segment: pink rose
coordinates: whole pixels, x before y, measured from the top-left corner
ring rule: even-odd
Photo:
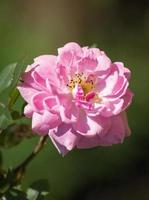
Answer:
[[[130,105],[133,95],[129,88],[130,71],[126,68],[122,62],[116,62],[112,63],[105,53],[97,48],[80,47],[77,43],[68,43],[63,47],[58,49],[58,55],[45,55],[35,58],[33,64],[28,66],[22,77],[23,82],[18,87],[21,94],[27,103],[24,109],[24,114],[28,117],[32,118],[32,129],[40,135],[44,135],[48,134],[54,144],[58,150],[63,155],[74,148],[89,148],[97,146],[108,146],[113,144],[122,143],[125,137],[131,134],[128,125],[125,110]]]

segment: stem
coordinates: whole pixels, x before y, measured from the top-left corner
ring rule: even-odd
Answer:
[[[19,96],[19,91],[16,89],[14,89],[11,93],[8,101],[8,105],[6,106],[8,106],[8,110],[11,111],[12,109],[13,104],[14,105],[17,100]]]
[[[44,136],[42,136],[39,140],[39,141],[30,155],[18,166],[14,169],[14,172],[16,176],[16,182],[21,181],[24,175],[24,173],[26,169],[26,168],[30,162],[34,159],[43,148],[46,143],[46,141],[48,137],[48,135]]]
[[[8,176],[4,177],[3,183],[4,181],[4,185],[2,185],[2,191],[0,191],[0,200],[1,198],[1,197],[9,191],[12,187],[17,185],[21,183],[23,176],[24,178],[25,171],[27,167],[30,163],[38,154],[43,148],[45,144],[48,137],[48,135],[42,137],[40,137],[39,141],[35,147],[30,155],[18,166],[10,172],[11,174],[7,177]]]

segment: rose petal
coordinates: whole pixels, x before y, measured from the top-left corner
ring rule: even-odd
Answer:
[[[109,130],[106,132],[108,133],[102,136],[100,136],[101,142],[101,146],[108,146],[113,144],[122,143],[126,134],[127,134],[126,131],[124,120],[121,114],[113,117],[111,117],[111,126]]]
[[[32,96],[35,96],[39,91],[35,89],[24,83],[20,84],[17,88],[19,91],[21,95],[25,100],[27,103],[31,104],[32,100]]]
[[[58,149],[63,155],[67,153],[65,152],[72,150],[76,145],[78,141],[79,137],[79,136],[72,128],[72,126],[64,123],[62,123],[57,129],[57,131],[49,132],[49,135],[52,140]]]

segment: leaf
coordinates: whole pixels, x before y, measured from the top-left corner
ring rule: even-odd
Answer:
[[[8,192],[7,193],[5,196],[6,200],[28,200],[27,197],[26,193],[23,191],[15,189],[12,189]]]
[[[7,65],[1,72],[0,75],[0,93],[2,93],[2,91],[9,87],[11,84],[13,80],[14,76],[15,69],[17,65],[17,63],[15,63]]]
[[[20,94],[19,93],[19,92],[15,87],[14,91],[13,89],[9,96],[8,104],[8,108],[10,112],[11,111],[13,106],[18,98]]]
[[[9,169],[7,172],[3,170],[1,170],[1,174],[0,179],[1,180],[0,183],[0,195],[1,195],[7,192],[10,187],[11,184],[12,170]]]
[[[8,127],[8,124],[9,126],[12,122],[12,119],[10,114],[7,108],[5,108],[5,106],[0,105],[0,134],[1,132],[1,131]]]
[[[30,200],[37,200],[38,196],[39,196],[39,192],[38,191],[31,188],[30,187],[27,191],[27,198]]]
[[[28,125],[24,124],[13,124],[9,126],[6,129],[1,132],[0,137],[0,146],[6,148],[10,148],[19,144],[25,137],[29,137],[31,135],[30,128]]]
[[[8,107],[10,111],[13,105],[16,101],[19,96],[19,92],[17,91],[16,87],[21,75],[25,68],[24,61],[18,64],[16,63],[10,64],[4,68],[0,74],[0,93],[1,97],[6,96],[8,96],[6,102],[3,103],[6,104]]]
[[[22,73],[25,69],[26,67],[25,62],[25,58],[24,60],[17,64],[17,65],[14,71],[14,75],[11,87],[12,93],[15,88],[19,80]]]
[[[11,111],[11,116],[13,120],[18,120],[23,118],[21,114],[20,116],[20,113],[18,111],[14,110]]]
[[[24,70],[26,65],[25,66],[24,62],[24,61],[17,64],[15,69],[14,72],[13,79],[10,87],[9,96],[8,104],[8,108],[11,112],[13,106],[17,100],[20,95],[19,92],[16,87],[20,79],[21,75]]]
[[[49,193],[49,184],[47,180],[43,179],[41,180],[39,180],[33,183],[27,191],[27,196],[29,200],[45,200],[45,198]]]

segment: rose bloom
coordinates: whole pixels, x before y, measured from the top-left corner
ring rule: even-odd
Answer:
[[[74,148],[91,148],[97,146],[109,146],[113,144],[122,143],[125,137],[130,135],[130,132],[125,111],[130,104],[132,100],[133,95],[129,88],[130,70],[124,66],[123,62],[111,62],[110,58],[102,51],[97,48],[80,47],[77,43],[70,42],[63,47],[58,49],[58,55],[43,55],[34,59],[34,63],[28,66],[22,77],[22,81],[18,87],[20,93],[27,103],[24,109],[24,113],[27,117],[32,118],[32,130],[41,135],[48,135],[60,153],[63,155]]]

